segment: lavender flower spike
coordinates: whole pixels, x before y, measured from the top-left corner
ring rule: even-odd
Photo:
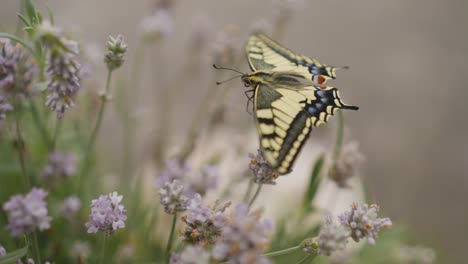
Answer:
[[[60,209],[60,212],[63,217],[69,220],[75,219],[74,218],[81,208],[81,202],[79,198],[75,196],[68,196],[63,202]]]
[[[47,192],[39,188],[33,188],[26,196],[20,195],[16,195],[10,198],[3,206],[3,210],[8,213],[8,224],[7,228],[10,232],[10,236],[17,237],[26,233],[30,233],[36,228],[42,231],[50,228],[50,223],[52,219],[48,214],[47,205],[45,198],[47,196]]]
[[[325,222],[320,231],[319,236],[311,239],[307,239],[301,243],[301,248],[306,252],[310,254],[314,254],[315,253],[320,255],[329,256],[334,252],[339,250],[343,250],[346,246],[351,233],[348,228],[344,226],[336,224],[331,215],[325,216]]]
[[[52,152],[54,153],[49,154],[49,160],[48,164],[43,171],[42,176],[46,179],[59,178],[73,176],[76,172],[76,156],[72,153]]]
[[[118,68],[123,64],[124,60],[124,53],[125,55],[127,49],[127,45],[124,41],[123,35],[119,35],[116,37],[109,36],[109,39],[107,43],[107,52],[105,53],[104,60],[110,72]]]
[[[257,155],[249,154],[249,157],[252,159],[249,165],[249,169],[252,171],[253,175],[253,181],[256,183],[266,184],[270,184],[274,185],[276,184],[275,180],[280,176],[279,172],[275,169],[270,167],[269,165],[263,156],[263,152],[259,149]]]
[[[92,200],[91,204],[91,208],[90,221],[86,223],[88,233],[97,233],[98,231],[102,231],[107,235],[111,234],[117,230],[125,227],[125,222],[127,219],[126,211],[124,207],[121,203],[123,196],[118,194],[117,192],[115,192],[105,195],[101,195],[98,199]]]
[[[160,202],[164,207],[166,213],[170,214],[174,214],[178,212],[181,212],[186,210],[189,203],[189,199],[183,194],[184,187],[179,180],[174,180],[169,183],[165,183],[164,187],[159,190],[160,198]]]
[[[268,258],[262,256],[263,253],[267,248],[269,244],[268,234],[273,231],[273,225],[271,221],[267,220],[259,221],[259,214],[248,214],[249,207],[245,204],[241,204],[236,207],[235,213],[229,221],[231,223],[224,227],[222,233],[221,237],[217,242],[213,248],[213,257],[218,260],[225,261],[229,261],[229,263],[238,264],[271,263]]]
[[[175,253],[171,255],[169,263],[172,264],[209,264],[210,262],[210,253],[205,250],[202,246],[195,246],[189,245],[185,247],[181,253]]]
[[[378,218],[377,214],[379,210],[379,206],[374,204],[369,206],[366,204],[360,205],[357,203],[353,203],[351,206],[351,210],[343,213],[339,217],[341,224],[349,228],[351,232],[351,236],[357,243],[360,239],[367,238],[369,243],[373,245],[377,236],[379,231],[383,228],[387,228],[392,226],[392,221],[388,218]]]

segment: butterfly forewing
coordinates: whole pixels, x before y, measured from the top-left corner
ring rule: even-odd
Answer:
[[[313,81],[316,83],[321,84],[325,83],[328,79],[335,78],[335,74],[336,68],[334,67],[324,65],[316,60],[300,55],[294,53],[262,34],[255,34],[250,37],[246,49],[249,64],[252,70],[270,70],[286,72],[294,72],[301,75],[305,78]]]

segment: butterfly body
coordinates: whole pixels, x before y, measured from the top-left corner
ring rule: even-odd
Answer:
[[[358,110],[356,106],[347,105],[342,102],[337,88],[322,85],[328,80],[336,78],[335,72],[337,68],[330,66],[324,65],[315,60],[301,55],[297,55],[262,34],[258,34],[250,37],[247,47],[247,52],[249,64],[253,72],[243,75],[241,79],[245,86],[254,88],[254,109],[261,149],[265,158],[271,167],[276,168],[280,174],[289,173],[297,156],[309,135],[313,126],[318,126],[328,121],[337,109],[345,109]]]

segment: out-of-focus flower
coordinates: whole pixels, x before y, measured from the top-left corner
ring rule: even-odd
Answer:
[[[144,17],[139,26],[142,35],[144,39],[152,41],[160,39],[164,39],[170,37],[174,31],[174,20],[173,16],[170,11],[166,8],[159,8],[152,15]]]
[[[212,60],[213,64],[226,65],[230,65],[234,64],[237,52],[236,46],[237,48],[236,37],[238,31],[236,27],[232,25],[225,28],[227,29],[220,32],[216,35],[211,48]]]
[[[49,154],[49,160],[47,165],[44,169],[42,173],[43,178],[48,180],[53,179],[69,177],[76,173],[76,156],[72,153],[52,152],[54,153]]]
[[[4,97],[0,95],[0,121],[5,119],[6,117],[6,112],[9,111],[13,110],[13,108],[11,104],[9,104],[5,97]]]
[[[271,263],[268,258],[262,256],[263,253],[269,245],[268,233],[273,232],[273,223],[269,220],[260,221],[260,214],[248,214],[249,209],[246,204],[241,204],[236,207],[234,215],[229,219],[229,223],[223,228],[221,237],[218,240],[213,248],[213,257],[218,260],[225,261],[236,264]]]
[[[75,241],[71,247],[70,252],[70,256],[80,259],[83,262],[90,256],[91,252],[91,247],[89,243],[84,241]]]
[[[258,33],[260,32],[269,35],[272,30],[273,26],[272,25],[268,20],[264,19],[260,19],[256,20],[251,24],[250,28],[249,28],[251,33]]]
[[[171,255],[170,260],[170,264],[209,264],[210,262],[210,253],[205,250],[202,246],[198,246],[188,245],[179,253],[175,253]]]
[[[118,263],[131,263],[135,256],[135,249],[134,245],[130,243],[127,243],[121,246],[120,246],[117,252],[117,255]]]
[[[226,209],[231,203],[226,203],[221,206],[218,202],[211,208],[203,204],[201,196],[197,193],[194,198],[190,202],[188,209],[188,214],[182,218],[182,221],[186,223],[187,226],[183,232],[182,231],[184,241],[191,243],[200,244],[204,246],[207,245],[214,244],[219,236],[221,235],[222,229],[227,222],[227,218],[224,213]]]
[[[107,50],[104,57],[104,61],[106,64],[109,71],[112,71],[118,68],[123,64],[124,60],[124,56],[126,52],[127,48],[127,44],[125,43],[124,38],[123,36],[119,34],[115,37],[111,36],[110,35],[106,45],[107,46]]]
[[[345,226],[336,224],[331,215],[327,215],[325,219],[324,225],[323,225],[317,238],[307,239],[301,244],[301,248],[306,252],[310,254],[317,254],[326,256],[330,256],[334,252],[339,250],[343,250],[346,246],[351,233],[349,229]]]
[[[51,46],[51,51],[47,61],[47,68],[48,80],[47,85],[49,93],[47,96],[46,105],[53,111],[57,112],[58,118],[62,118],[66,110],[67,109],[74,106],[74,98],[81,87],[79,73],[80,65],[76,59],[78,52],[78,45],[75,41],[63,38],[59,38],[60,44],[56,44],[55,46]]]
[[[252,159],[249,165],[249,168],[252,172],[253,180],[255,183],[268,184],[272,184],[272,185],[276,184],[275,180],[280,176],[279,172],[275,169],[270,167],[269,165],[263,156],[263,152],[259,149],[257,155],[249,154],[249,157]]]
[[[171,182],[165,183],[164,187],[159,189],[160,198],[160,202],[164,207],[165,212],[169,214],[174,214],[178,212],[181,212],[186,210],[190,200],[184,194],[184,187],[179,180],[176,179]]]
[[[197,52],[200,53],[204,51],[208,46],[213,30],[213,22],[205,15],[197,15],[192,19],[190,32],[189,45],[193,52]]]
[[[26,196],[22,195],[15,195],[3,205],[3,210],[8,213],[8,224],[7,228],[9,231],[11,236],[16,237],[20,236],[26,233],[30,233],[36,228],[42,231],[50,228],[50,223],[52,219],[48,214],[47,205],[45,198],[47,196],[47,192],[39,188],[33,188]]]
[[[275,10],[277,11],[276,15],[278,20],[283,20],[288,19],[293,16],[294,13],[303,8],[304,8],[305,2],[304,0],[273,0],[273,4],[275,5]]]
[[[373,245],[378,235],[378,232],[383,228],[387,228],[392,226],[392,221],[388,218],[378,218],[379,207],[374,204],[369,206],[366,204],[360,205],[357,203],[353,203],[351,206],[351,210],[343,213],[339,217],[341,224],[349,228],[351,232],[351,236],[357,243],[360,239],[367,238],[369,243]]]
[[[417,245],[416,246],[402,245],[403,246],[396,247],[394,251],[394,255],[398,263],[410,263],[427,264],[431,264],[436,263],[436,254],[434,249],[421,246]]]
[[[40,24],[36,27],[38,37],[44,45],[48,46],[53,45],[53,42],[57,40],[56,39],[62,35],[63,31],[62,29],[50,23],[50,21],[45,20]]]
[[[211,189],[216,189],[219,177],[219,173],[218,166],[209,164],[203,166],[201,170],[197,172],[190,178],[190,182],[188,187],[190,191],[200,194],[202,197],[206,192]]]
[[[91,208],[90,221],[86,223],[88,233],[97,233],[98,231],[102,231],[107,235],[111,234],[118,229],[125,227],[125,222],[127,219],[126,211],[124,207],[121,203],[123,196],[118,194],[117,192],[115,192],[105,195],[100,195],[98,199],[92,200],[91,204]]]
[[[168,160],[165,164],[166,166],[165,170],[158,176],[156,178],[156,185],[159,189],[160,188],[164,187],[166,183],[169,183],[176,179],[182,181],[190,172],[191,174],[191,168],[187,161],[172,160]]]
[[[65,199],[62,204],[60,208],[60,214],[65,218],[69,220],[70,220],[74,219],[76,215],[79,211],[81,208],[81,202],[79,198],[75,196],[70,196]]]
[[[2,257],[8,254],[7,253],[7,252],[5,248],[0,244],[0,257]]]
[[[23,48],[19,43],[15,46],[12,45],[8,39],[0,39],[0,92],[5,96],[13,96],[18,99],[23,99],[31,96],[34,94],[31,87],[34,75],[37,71],[36,65],[23,54]]]
[[[329,171],[329,177],[341,188],[347,187],[347,183],[348,179],[352,177],[355,173],[357,169],[362,164],[365,159],[364,155],[359,151],[359,146],[358,142],[354,141],[343,146],[342,153],[341,151],[340,157],[332,166]]]

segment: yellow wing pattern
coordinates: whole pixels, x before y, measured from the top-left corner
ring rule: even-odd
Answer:
[[[316,60],[305,56],[296,54],[264,35],[260,33],[251,36],[248,41],[246,49],[248,61],[251,69],[254,71],[259,70],[269,70],[283,72],[294,72],[301,75],[305,78],[313,81],[318,84],[324,84],[327,80],[336,78],[335,72],[337,68],[323,64]]]
[[[297,155],[300,151],[306,140],[313,126],[318,126],[328,121],[330,116],[334,114],[337,109],[350,109],[357,110],[355,106],[346,105],[342,102],[337,89],[333,87],[325,86],[305,86],[298,89],[294,87],[289,88],[285,87],[273,87],[263,84],[259,84],[255,89],[255,100],[254,105],[257,122],[257,130],[259,135],[260,145],[265,158],[270,166],[277,169],[280,174],[285,174],[290,172]]]

